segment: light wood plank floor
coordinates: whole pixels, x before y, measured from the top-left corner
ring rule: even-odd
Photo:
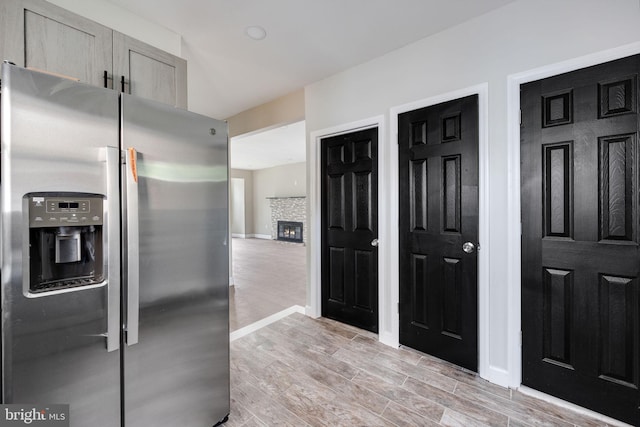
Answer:
[[[408,349],[393,349],[378,342],[374,334],[326,319],[315,320],[299,314],[293,314],[231,343],[231,412],[227,427],[248,426],[456,426],[474,427],[483,426],[536,427],[540,426],[581,427],[606,426],[605,422],[491,384],[463,369],[424,354]]]
[[[306,249],[304,245],[292,243],[261,239],[245,239],[233,238],[232,243],[233,269],[234,286],[230,287],[230,330],[234,331],[290,307],[294,305],[306,306]]]

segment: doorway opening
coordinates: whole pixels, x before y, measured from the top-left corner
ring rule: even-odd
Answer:
[[[230,141],[230,219],[231,249],[230,330],[234,331],[294,306],[305,306],[306,298],[306,210],[306,149],[305,122],[301,121],[251,134],[234,137]],[[278,223],[299,223],[280,232]],[[279,239],[280,234],[287,238]]]

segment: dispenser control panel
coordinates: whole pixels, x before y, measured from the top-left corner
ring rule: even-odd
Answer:
[[[103,238],[103,195],[90,193],[52,192],[50,193],[28,193],[23,196],[23,210],[25,221],[28,225],[28,257],[23,257],[23,287],[25,295],[29,297],[52,295],[52,293],[67,292],[101,286],[105,283],[104,260],[106,251]]]
[[[30,227],[54,227],[74,225],[80,226],[91,225],[103,225],[103,197],[86,197],[78,198],[43,196],[31,196],[29,199],[29,223]]]

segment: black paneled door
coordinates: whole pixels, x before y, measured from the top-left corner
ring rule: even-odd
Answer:
[[[378,303],[377,196],[377,156],[378,128],[373,128],[321,139],[322,209],[321,225],[322,229],[322,315],[349,324],[374,332],[378,332]]]
[[[638,73],[640,69],[640,56],[635,56],[522,85],[521,90],[522,123],[521,127],[522,263],[523,384],[636,425],[640,425],[640,307],[638,278],[640,267],[638,204]]]
[[[398,119],[400,220],[399,229],[400,255],[400,343],[476,371],[478,361],[477,338],[477,257],[478,233],[478,96],[475,95],[401,114]]]

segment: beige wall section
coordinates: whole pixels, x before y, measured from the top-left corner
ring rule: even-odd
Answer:
[[[232,224],[232,233],[243,234],[250,238],[254,233],[254,206],[253,190],[254,186],[254,174],[252,170],[230,169],[230,176],[231,180],[241,180],[244,182],[243,189],[243,195],[244,199],[242,203],[243,209],[243,218],[234,218],[236,223],[242,221],[242,225],[236,224],[237,227],[233,227],[233,221]],[[236,216],[233,212],[232,215]]]
[[[229,137],[231,138],[236,136],[263,130],[286,124],[297,122],[305,119],[305,93],[303,88],[263,104],[237,114],[227,119],[229,127]]]
[[[302,162],[254,171],[254,186],[253,190],[254,198],[253,210],[254,220],[254,233],[260,235],[271,235],[271,212],[268,197],[306,196],[306,162]]]

